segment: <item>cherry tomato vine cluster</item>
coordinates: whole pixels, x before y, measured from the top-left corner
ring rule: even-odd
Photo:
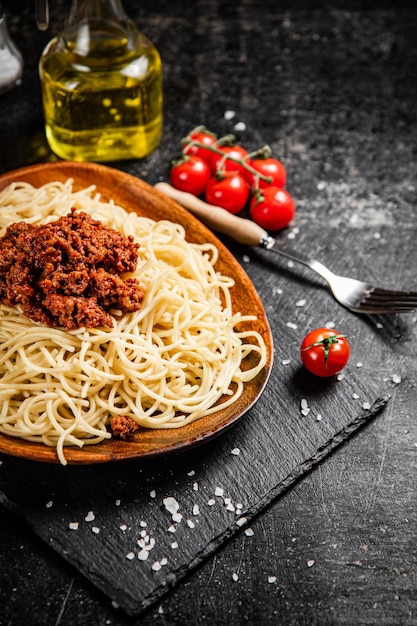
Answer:
[[[287,176],[284,165],[277,159],[273,158],[270,147],[266,145],[255,152],[250,153],[237,143],[234,135],[226,135],[220,138],[203,126],[198,126],[186,137],[182,140],[182,153],[180,158],[172,162],[170,173],[171,184],[176,188],[204,198],[207,203],[222,207],[231,213],[236,214],[248,207],[250,216],[258,225],[269,231],[277,231],[287,227],[294,217],[296,208],[294,200],[285,188]]]

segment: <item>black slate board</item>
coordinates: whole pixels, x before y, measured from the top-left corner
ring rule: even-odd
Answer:
[[[392,320],[384,325],[354,315],[335,304],[331,296],[307,278],[274,264],[263,253],[243,251],[238,248],[234,250],[250,273],[256,273],[258,290],[270,315],[275,345],[275,363],[267,388],[258,402],[235,427],[213,441],[184,453],[147,461],[133,461],[94,466],[64,467],[4,457],[0,470],[0,488],[3,503],[25,519],[31,528],[129,614],[137,614],[159,598],[173,585],[236,532],[247,532],[249,520],[382,409],[388,400],[393,381],[389,363],[383,356],[390,339],[406,322]],[[300,366],[297,353],[299,337],[313,325],[322,325],[327,320],[354,339],[351,360],[340,379],[320,380],[308,375]],[[182,517],[181,523],[174,523],[163,502],[165,497],[175,497]],[[141,539],[149,544],[154,543],[145,562],[138,558]],[[311,411],[302,414],[303,398]]]

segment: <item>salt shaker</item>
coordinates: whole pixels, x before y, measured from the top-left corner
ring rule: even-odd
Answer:
[[[21,83],[23,68],[23,61],[21,53],[11,38],[8,29],[5,12],[0,4],[0,94],[6,91]]]

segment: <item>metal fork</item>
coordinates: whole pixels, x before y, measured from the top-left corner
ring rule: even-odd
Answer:
[[[417,306],[417,291],[403,291],[383,289],[355,279],[336,275],[319,261],[304,257],[283,247],[265,231],[251,220],[239,217],[230,213],[219,207],[208,204],[191,194],[179,191],[166,183],[158,183],[154,187],[176,201],[198,217],[211,229],[223,233],[242,244],[256,246],[271,251],[308,267],[326,281],[335,299],[346,308],[357,313],[371,314],[404,313],[413,311]]]
[[[275,252],[298,263],[305,265],[312,270],[326,281],[334,297],[340,304],[354,312],[370,314],[401,313],[412,312],[417,306],[417,292],[383,289],[355,279],[337,275],[317,260],[304,257],[285,248],[281,248],[273,238],[267,235],[262,237],[258,244],[261,247]]]

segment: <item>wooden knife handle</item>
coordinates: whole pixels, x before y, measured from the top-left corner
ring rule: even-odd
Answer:
[[[168,183],[160,182],[155,185],[155,188],[180,204],[196,216],[207,226],[211,229],[224,234],[241,243],[246,245],[257,246],[264,237],[267,237],[267,233],[253,221],[233,215],[223,208],[209,204],[201,200],[197,197],[189,193],[177,190]]]

